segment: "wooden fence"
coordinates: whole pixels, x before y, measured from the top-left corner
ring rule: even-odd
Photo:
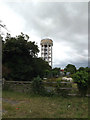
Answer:
[[[8,85],[9,87],[10,88],[16,90],[14,91],[23,92],[30,92],[31,90],[31,85],[32,81],[3,81],[2,84],[3,82],[2,89],[4,85]],[[46,90],[50,92],[51,91],[55,89],[57,85],[57,82],[53,82],[43,81],[44,85],[46,85],[45,88],[48,89]],[[61,87],[58,89],[64,90],[68,90],[70,93],[68,95],[74,96],[78,94],[78,90],[76,86],[76,88],[72,87]],[[59,83],[64,84],[71,84],[71,86],[76,83],[72,82],[67,82],[69,81],[65,82],[63,81]],[[86,96],[90,96],[90,95],[88,95]]]
[[[30,91],[31,89],[31,85],[32,81],[4,81],[3,84],[3,86],[6,85],[10,86],[8,87],[17,91],[21,91],[25,92],[26,91]],[[43,83],[47,91],[49,92],[56,89],[57,83],[58,82],[51,82],[43,81]],[[61,90],[69,90],[71,93],[72,89],[73,91],[77,91],[77,88],[69,87],[60,87]],[[75,83],[71,82],[65,82],[63,81],[59,83],[64,84],[71,84],[71,85]]]

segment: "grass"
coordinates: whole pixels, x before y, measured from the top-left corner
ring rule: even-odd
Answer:
[[[45,97],[37,95],[33,95],[20,93],[8,91],[3,91],[3,97],[4,99],[8,99],[8,101],[17,101],[17,103],[16,104],[12,104],[9,102],[7,102],[3,101],[3,105],[2,103],[3,109],[7,112],[3,113],[3,118],[87,118],[88,116],[88,99],[86,96],[85,98],[79,97],[70,97],[66,98],[54,96],[52,97]]]

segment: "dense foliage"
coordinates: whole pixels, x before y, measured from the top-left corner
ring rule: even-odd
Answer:
[[[64,71],[65,69],[66,72],[70,72],[72,74],[76,72],[76,68],[75,65],[69,64],[65,67]]]
[[[77,70],[80,71],[85,71],[85,68],[83,67],[81,67]]]
[[[52,76],[55,77],[59,77],[60,75],[60,68],[55,67],[55,68],[52,69]]]
[[[10,33],[9,35],[8,33],[7,36],[5,40],[2,45],[3,45],[2,53],[3,73],[3,77],[7,79],[8,80],[28,80],[26,81],[33,80],[31,79],[38,75],[41,77],[45,76],[44,75],[44,71],[46,70],[50,70],[51,69],[47,62],[46,62],[40,58],[37,58],[37,55],[39,51],[38,46],[34,43],[36,42],[33,42],[29,41],[29,37],[28,35],[24,35],[22,32],[21,35],[19,35],[15,37],[11,37]]]
[[[79,72],[80,71],[76,72],[73,76],[73,79],[75,83],[77,83],[79,91],[82,96],[86,95],[88,87],[88,73],[85,71],[81,71]]]
[[[34,78],[32,84],[31,83],[32,91],[36,94],[44,94],[45,90],[42,80],[39,76],[38,76]]]
[[[69,89],[61,89],[64,88],[71,88],[72,87],[71,83],[62,83],[62,80],[57,80],[56,91],[57,94],[63,96],[63,97],[67,97],[70,91]]]

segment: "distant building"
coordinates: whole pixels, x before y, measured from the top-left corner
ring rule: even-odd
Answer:
[[[60,71],[60,75],[62,75],[63,77],[64,73],[64,69],[61,69]]]
[[[44,60],[48,62],[51,67],[52,67],[52,51],[53,41],[52,40],[47,38],[48,39],[42,39],[40,45],[41,43],[41,56]]]

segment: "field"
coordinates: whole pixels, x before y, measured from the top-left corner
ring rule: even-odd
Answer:
[[[37,95],[33,95],[20,93],[8,91],[3,91],[3,105],[2,103],[3,111],[3,118],[88,118],[88,98],[86,97],[69,97],[65,98],[60,96],[46,97]]]

